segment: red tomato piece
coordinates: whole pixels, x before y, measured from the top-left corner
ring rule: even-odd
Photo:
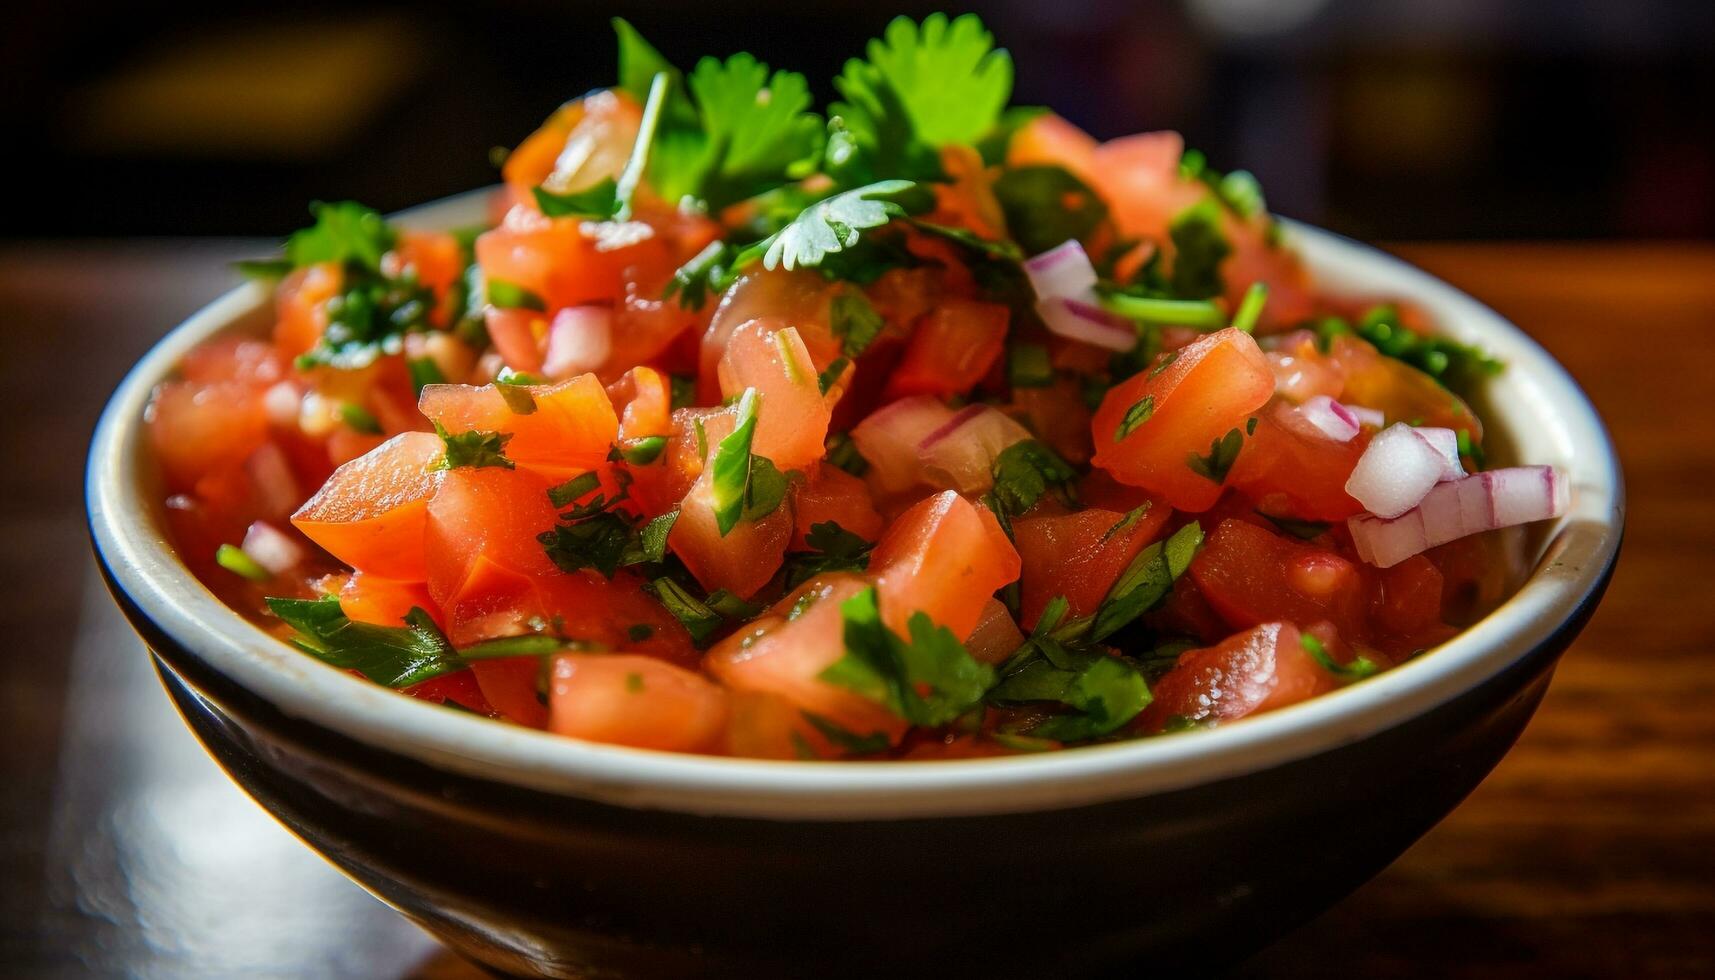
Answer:
[[[427,509],[425,548],[429,592],[446,613],[453,632],[472,617],[467,605],[492,595],[506,595],[531,589],[530,580],[559,574],[536,537],[553,526],[558,516],[547,498],[548,482],[528,471],[486,467],[447,470]],[[455,646],[466,642],[455,636]]]
[[[540,373],[543,366],[549,319],[545,314],[534,310],[490,307],[483,316],[490,339],[506,365],[517,371],[535,374]]]
[[[974,630],[992,593],[1019,577],[1020,557],[991,512],[951,491],[943,491],[912,506],[895,521],[872,552],[869,569],[879,591],[881,614],[891,629],[904,634],[910,616],[919,610],[963,640]]]
[[[297,270],[285,277],[276,289],[276,321],[273,338],[281,356],[289,360],[308,351],[320,341],[328,322],[325,302],[343,290],[343,269],[337,262],[320,263]]]
[[[672,260],[666,244],[649,225],[640,221],[617,224],[586,221],[576,217],[546,218],[531,205],[518,205],[509,211],[499,226],[478,236],[475,247],[476,257],[488,282],[503,281],[541,297],[549,310],[592,303],[612,303],[624,297],[625,270],[631,266],[665,266]]]
[[[433,468],[442,455],[443,445],[434,434],[404,433],[336,469],[327,481],[292,517],[292,524],[313,541],[344,563],[382,578],[406,581],[422,581],[426,578],[425,537],[430,499],[435,496],[445,474]]]
[[[342,612],[352,621],[398,627],[413,608],[423,608],[439,621],[438,611],[424,583],[417,581],[399,581],[386,579],[358,570],[350,576],[338,594]]]
[[[1256,427],[1247,439],[1231,471],[1228,484],[1252,498],[1261,511],[1275,516],[1324,521],[1341,521],[1363,511],[1363,507],[1345,491],[1345,485],[1369,441],[1368,430],[1345,442],[1299,434],[1276,421],[1275,414],[1294,409],[1282,403],[1258,416]]]
[[[419,401],[421,413],[453,433],[476,431],[509,433],[512,437],[504,448],[505,455],[522,468],[530,469],[548,480],[559,482],[603,466],[618,432],[618,420],[604,388],[594,375],[584,375],[551,385],[523,387],[511,394],[529,413],[520,415],[497,386],[425,385]]]
[[[1046,605],[1056,596],[1064,596],[1069,603],[1068,619],[1092,614],[1125,568],[1147,544],[1156,538],[1172,512],[1164,503],[1153,503],[1129,528],[1116,530],[1125,513],[1093,508],[1069,514],[1024,517],[1013,521],[1014,538],[1022,563],[1020,623],[1033,629]]]
[[[1351,636],[1362,621],[1363,583],[1358,566],[1332,552],[1289,540],[1248,522],[1230,518],[1220,523],[1191,564],[1188,572],[1211,607],[1235,628],[1241,629],[1276,620],[1307,624],[1325,619],[1332,620]]]
[[[731,398],[752,387],[762,396],[752,451],[771,460],[782,471],[804,468],[822,457],[831,413],[819,387],[816,366],[798,331],[781,319],[769,317],[748,321],[734,329],[717,369],[723,397]]]
[[[642,365],[630,369],[617,381],[606,388],[610,401],[620,413],[618,434],[621,439],[629,441],[654,436],[672,436],[675,430],[671,420],[671,393],[667,381],[660,372]]]
[[[727,695],[720,687],[695,673],[646,656],[617,654],[567,654],[554,659],[550,684],[550,729],[557,734],[599,742],[668,751],[689,752],[711,751],[718,745],[728,716]]]
[[[1002,353],[1010,315],[1008,308],[999,304],[952,298],[948,298],[918,321],[901,360],[889,380],[885,397],[892,398],[915,394],[950,395],[966,392],[986,375]]]
[[[641,107],[622,92],[602,90],[564,104],[509,154],[502,168],[502,177],[520,201],[533,201],[533,188],[544,185],[551,191],[563,193],[589,187],[605,177],[617,177],[625,165],[641,124]]]
[[[710,404],[721,399],[719,365],[737,328],[757,318],[776,318],[796,328],[819,372],[840,355],[840,343],[830,327],[830,302],[838,289],[814,270],[802,269],[795,271],[758,271],[746,275],[727,291],[711,319],[700,344],[699,401]]]
[[[531,656],[479,660],[472,664],[471,670],[483,698],[505,719],[530,728],[545,728],[548,723],[549,713],[539,694],[542,665],[540,658]]]
[[[211,471],[240,466],[268,437],[268,422],[260,393],[255,387],[238,381],[220,381],[206,384],[173,380],[157,386],[145,415],[153,451],[162,464],[169,486],[177,490],[192,487]]]
[[[826,462],[817,464],[811,472],[810,479],[798,488],[794,504],[795,526],[791,548],[799,551],[810,550],[804,538],[817,523],[831,522],[867,541],[874,541],[881,532],[884,520],[875,509],[866,482]]]
[[[1122,482],[1144,487],[1165,497],[1176,510],[1204,511],[1220,497],[1222,485],[1190,468],[1190,459],[1210,455],[1212,444],[1234,430],[1243,433],[1248,418],[1266,403],[1274,389],[1273,376],[1259,348],[1249,335],[1228,327],[1191,344],[1110,390],[1097,410],[1092,425],[1095,452],[1092,462]],[[1128,411],[1136,418],[1145,404],[1151,407],[1147,418],[1121,433]]]
[[[286,365],[273,344],[263,340],[239,337],[220,337],[199,345],[186,354],[179,366],[180,376],[186,381],[204,383],[229,381],[266,387],[284,379],[286,371]]]
[[[1136,722],[1143,731],[1160,732],[1172,721],[1218,724],[1293,704],[1334,689],[1337,681],[1303,649],[1300,630],[1291,624],[1274,622],[1261,625],[1230,637],[1215,646],[1186,652],[1172,669],[1153,686],[1153,701]]]
[[[879,731],[895,742],[908,726],[882,706],[846,688],[822,681],[820,674],[844,656],[842,603],[870,585],[859,576],[838,573],[816,577],[791,593],[751,623],[711,648],[705,662],[708,670],[729,689],[740,692],[757,692],[778,696],[800,712],[811,712],[862,736]],[[790,740],[789,731],[797,731],[813,745],[826,743],[795,727],[796,720],[752,706],[748,709],[761,716],[746,719],[757,730],[747,734],[751,741],[777,747]],[[748,748],[745,754],[773,754]],[[884,599],[883,615],[889,611]]]
[[[721,535],[715,515],[711,471],[704,470],[680,505],[680,514],[669,536],[669,545],[706,590],[726,589],[745,599],[760,591],[780,568],[794,532],[794,520],[789,502],[784,501],[772,512],[756,520],[740,519],[725,535]]]
[[[1438,568],[1424,555],[1415,555],[1398,564],[1379,571],[1376,592],[1371,611],[1373,621],[1379,630],[1399,637],[1408,637],[1440,623],[1444,579]]]
[[[400,690],[402,694],[439,704],[451,701],[483,716],[494,716],[496,712],[483,696],[472,671],[467,669],[444,674]]]
[[[984,609],[977,625],[965,642],[970,655],[980,662],[996,666],[1008,659],[1024,642],[1025,636],[1004,603],[991,597]]]

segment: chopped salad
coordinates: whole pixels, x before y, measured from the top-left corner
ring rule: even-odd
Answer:
[[[1097,141],[1051,111],[1010,105],[1013,63],[975,16],[897,19],[832,81],[839,98],[818,112],[804,77],[740,54],[676,68],[621,20],[619,83],[564,104],[505,158],[487,225],[438,231],[397,224],[354,202],[319,204],[278,258],[243,265],[273,290],[272,332],[206,342],[154,394],[147,420],[174,542],[190,568],[229,603],[311,656],[411,697],[577,739],[672,751],[784,759],[928,759],[1025,753],[1218,726],[1362,681],[1445,641],[1504,597],[1513,577],[1496,529],[1563,514],[1569,488],[1550,466],[1487,467],[1482,424],[1461,395],[1503,368],[1481,351],[1440,337],[1411,306],[1322,293],[1249,173],[1220,173],[1171,131]]]

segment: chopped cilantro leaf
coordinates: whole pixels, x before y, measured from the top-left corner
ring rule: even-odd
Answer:
[[[828,257],[858,245],[863,231],[883,226],[925,204],[917,192],[918,185],[908,180],[885,180],[841,193],[810,205],[781,230],[744,250],[734,261],[734,268],[741,267],[759,258],[768,270],[783,267],[788,270],[820,266]]]
[[[1358,656],[1348,663],[1341,664],[1333,659],[1319,639],[1309,632],[1301,632],[1300,639],[1302,648],[1322,667],[1342,680],[1347,682],[1365,679],[1381,671],[1381,667],[1367,656]]]
[[[632,524],[620,512],[602,511],[577,520],[559,522],[551,529],[540,534],[538,538],[548,556],[560,570],[570,572],[591,568],[610,579],[624,562],[632,537]]]
[[[548,217],[564,217],[571,216],[595,219],[606,219],[612,217],[618,208],[617,185],[613,178],[607,176],[597,183],[580,191],[557,193],[542,187],[533,188],[533,194],[539,210]]]
[[[882,623],[876,590],[873,586],[842,602],[845,655],[821,673],[821,680],[851,690],[882,705],[911,724],[933,726],[947,724],[978,704],[994,680],[993,669],[974,660],[954,635],[919,610],[907,622],[909,636],[903,638]]]
[[[1015,388],[1039,388],[1051,386],[1054,381],[1054,372],[1047,348],[1040,344],[1014,343],[1009,351],[1007,364],[1009,385]]]
[[[485,281],[486,298],[489,304],[502,309],[525,309],[537,311],[546,311],[545,301],[534,293],[515,284],[490,278]]]
[[[1098,304],[1105,310],[1139,323],[1207,328],[1218,328],[1226,322],[1224,313],[1218,305],[1208,300],[1175,299],[1151,295],[1141,295],[1136,292],[1109,289],[1098,292]]]
[[[1187,465],[1192,471],[1216,484],[1223,484],[1243,445],[1244,434],[1238,427],[1211,442],[1211,450],[1207,456],[1191,453],[1187,459]]]
[[[1060,741],[1082,741],[1112,732],[1133,719],[1151,700],[1146,682],[1133,666],[1098,646],[1083,641],[1062,639],[1055,632],[1068,607],[1064,597],[1057,597],[1045,609],[1028,641],[1000,668],[1000,679],[986,697],[993,704],[1058,703],[1070,710],[1050,718],[1031,729],[1028,735]]]
[[[725,241],[715,241],[706,246],[677,270],[662,294],[664,299],[677,297],[681,308],[693,310],[702,309],[712,292],[720,292],[733,256],[732,248]]]
[[[326,596],[313,600],[268,597],[266,601],[273,613],[296,631],[293,644],[337,668],[358,671],[372,681],[393,688],[405,687],[466,666],[424,609],[413,607],[401,627],[388,627],[348,620],[335,596]]]
[[[818,375],[818,389],[821,394],[826,395],[839,380],[851,363],[849,358],[842,356],[829,363],[828,367]]]
[[[992,495],[1008,517],[1021,515],[1030,509],[1051,486],[1067,494],[1077,472],[1043,443],[1035,440],[1027,440],[1015,444],[1002,451],[993,465],[994,488]]]
[[[420,396],[423,388],[431,384],[443,384],[446,380],[438,365],[431,357],[415,357],[407,359],[407,367],[415,393]]]
[[[789,590],[820,574],[839,571],[862,571],[867,568],[873,544],[840,526],[837,522],[827,521],[813,524],[806,536],[806,544],[812,549],[809,553],[794,555],[789,558],[786,567],[785,587]]]
[[[1258,514],[1266,519],[1284,533],[1305,541],[1313,540],[1327,531],[1330,526],[1327,522],[1298,519],[1268,514],[1259,510]]]
[[[750,496],[755,456],[750,452],[758,419],[761,397],[755,388],[746,388],[738,402],[737,421],[733,430],[715,449],[711,462],[713,507],[719,532],[723,537],[735,527],[746,510]]]
[[[1119,443],[1129,436],[1152,417],[1155,406],[1154,395],[1148,395],[1129,406],[1115,432],[1114,441]]]
[[[1268,288],[1265,282],[1257,281],[1252,283],[1244,295],[1230,325],[1234,328],[1246,333],[1251,333],[1256,325],[1266,303],[1268,295]]]
[[[1041,165],[1007,168],[994,183],[993,191],[1005,217],[1008,233],[1027,253],[1034,255],[1047,251],[1069,240],[1082,240],[1090,236],[1107,217],[1107,206],[1090,187],[1062,167]]]
[[[443,441],[445,452],[434,465],[435,469],[447,470],[464,467],[473,468],[496,467],[513,470],[515,463],[504,455],[505,447],[512,437],[512,433],[504,433],[475,430],[451,434],[438,422],[434,422],[435,430]]]
[[[1354,333],[1374,346],[1383,354],[1411,365],[1453,389],[1464,391],[1483,379],[1499,373],[1505,365],[1480,349],[1448,338],[1420,334],[1404,325],[1399,309],[1389,303],[1369,309],[1355,325],[1338,318],[1328,317],[1316,325],[1319,337],[1325,347],[1332,337],[1344,333]]]
[[[372,435],[381,435],[383,430],[379,422],[373,414],[355,403],[341,402],[338,407],[338,415],[342,422],[356,432]]]
[[[666,447],[667,437],[658,435],[639,438],[620,448],[620,454],[626,463],[636,466],[649,465],[659,458]]]
[[[830,326],[835,336],[840,339],[842,350],[847,357],[857,357],[863,354],[884,328],[886,322],[862,293],[854,291],[843,291],[832,299],[830,306]]]
[[[1114,583],[1098,608],[1089,627],[1089,637],[1096,641],[1105,639],[1164,600],[1179,577],[1183,575],[1202,543],[1203,537],[1200,525],[1192,521],[1164,540],[1153,543],[1142,550]]]
[[[344,201],[332,203],[314,202],[310,209],[315,219],[314,226],[292,233],[285,246],[286,258],[296,268],[324,262],[331,262],[354,265],[373,272],[378,271],[384,254],[393,247],[396,236],[379,213],[356,202]]]
[[[827,452],[826,461],[854,476],[862,476],[868,470],[868,463],[858,451],[855,443],[848,433],[836,432],[830,434],[825,443]]]
[[[889,749],[890,741],[884,732],[874,732],[868,735],[859,735],[829,719],[805,710],[802,714],[806,721],[833,745],[849,756],[872,755]]]
[[[697,646],[702,647],[731,620],[749,619],[759,613],[761,608],[747,603],[725,590],[718,590],[705,601],[699,599],[684,586],[670,577],[663,576],[655,579],[643,588],[652,595],[684,626]]]
[[[1233,251],[1220,226],[1220,209],[1213,200],[1206,200],[1187,208],[1173,219],[1169,228],[1169,235],[1175,249],[1170,282],[1173,295],[1183,298],[1196,299],[1218,296],[1224,291],[1224,282],[1220,269],[1221,262]]]
[[[550,502],[557,509],[564,508],[589,494],[600,486],[600,474],[594,471],[590,471],[550,488],[547,493]]]

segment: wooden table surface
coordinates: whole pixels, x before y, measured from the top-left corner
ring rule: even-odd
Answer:
[[[1480,297],[1535,335],[1583,383],[1610,424],[1624,461],[1630,504],[1625,551],[1608,597],[1561,667],[1542,709],[1514,751],[1464,805],[1375,881],[1238,970],[1241,977],[1715,977],[1715,500],[1715,442],[1709,406],[1715,395],[1715,245],[1437,244],[1396,250]],[[10,427],[0,477],[0,629],[8,641],[0,690],[0,778],[0,972],[8,976],[473,977],[477,973],[334,873],[242,797],[196,747],[165,703],[137,646],[92,576],[81,521],[81,456],[96,410],[126,366],[168,327],[226,284],[225,260],[261,250],[249,242],[124,242],[0,247],[0,395]],[[1282,841],[1314,861],[1315,841]]]

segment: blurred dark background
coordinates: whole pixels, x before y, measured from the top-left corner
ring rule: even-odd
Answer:
[[[1366,238],[1715,238],[1715,2],[1700,0],[1013,0],[975,5],[1017,62],[1016,103],[1051,105],[1100,136],[1176,127],[1223,168],[1247,167],[1261,176],[1275,210]],[[6,144],[15,193],[1,234],[15,238],[147,235],[279,235],[303,222],[308,199],[353,197],[387,211],[492,181],[491,147],[514,145],[558,103],[615,77],[609,15],[625,14],[678,64],[746,48],[773,65],[804,71],[825,99],[828,78],[896,13],[925,14],[936,4],[829,1],[594,3],[516,1],[493,3],[136,3],[24,0],[0,15]]]

